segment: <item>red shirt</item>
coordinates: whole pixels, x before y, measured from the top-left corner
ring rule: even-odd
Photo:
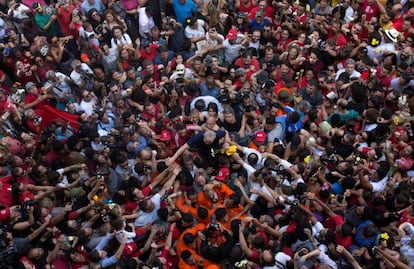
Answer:
[[[37,94],[34,95],[29,93],[25,96],[24,103],[25,104],[29,104],[39,99],[39,95],[42,93],[42,89],[37,89]],[[49,105],[48,101],[46,99],[44,100],[32,107],[34,110],[39,109],[37,110],[42,110],[45,105]]]
[[[75,6],[74,5],[70,5],[68,10],[62,7],[58,8],[58,13],[59,15],[57,17],[58,22],[61,28],[62,33],[66,36],[74,35],[75,37],[73,30],[71,30],[69,26],[72,20],[72,13],[75,8]]]
[[[336,232],[335,237],[336,243],[345,247],[346,248],[348,248],[352,243],[352,237],[350,236],[341,236],[340,233]],[[345,223],[342,217],[343,216],[337,215],[331,219],[334,223],[336,228],[344,224]]]
[[[266,6],[265,10],[264,11],[264,17],[273,18],[273,13],[274,15],[275,10],[274,8],[270,6]],[[253,8],[252,7],[251,12],[249,16],[249,19],[255,19],[256,12],[259,10],[259,7],[257,6]]]
[[[377,5],[374,0],[374,4],[373,5],[369,5],[368,2],[370,0],[365,0],[361,8],[362,12],[366,15],[365,21],[372,21],[370,20],[374,17],[377,17],[380,13],[378,5]]]
[[[401,219],[399,220],[398,225],[403,224],[401,223],[407,222],[412,223],[410,224],[414,225],[414,218],[412,217],[408,217],[409,209],[408,209],[404,211],[403,212],[401,216]]]
[[[9,184],[9,182],[11,178],[11,176],[5,176],[7,177],[0,178],[1,187],[0,190],[0,203],[8,207],[12,206],[13,204],[12,185]]]
[[[158,45],[156,44],[150,44],[150,49],[148,53],[146,49],[141,49],[140,52],[141,58],[140,56],[140,60],[141,64],[144,60],[148,59],[154,61],[155,57],[156,57]]]
[[[397,18],[394,18],[394,20],[392,20],[393,26],[392,24],[393,28],[394,28],[400,32],[404,31],[403,30],[402,27],[404,19],[403,20],[403,16],[401,16]]]
[[[252,9],[254,7],[253,4],[252,0],[248,0],[248,4],[246,5],[245,5],[242,0],[240,0],[239,11],[245,12],[249,13]]]

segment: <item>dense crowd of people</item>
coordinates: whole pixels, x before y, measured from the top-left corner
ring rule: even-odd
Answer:
[[[414,27],[414,0],[329,0],[310,1],[274,0],[54,0],[34,1],[0,0],[0,268],[32,269],[137,268],[223,269],[242,268],[285,269],[414,268]]]

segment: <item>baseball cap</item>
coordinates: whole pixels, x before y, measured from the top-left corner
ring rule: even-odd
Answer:
[[[260,10],[258,10],[255,15],[255,17],[263,17],[263,12]]]
[[[237,68],[236,71],[236,76],[241,76],[245,74],[246,74],[246,70],[243,68]]]
[[[258,131],[255,136],[255,141],[258,142],[264,142],[266,139],[266,133],[263,131]]]
[[[27,82],[25,86],[26,92],[28,90],[33,86],[35,86],[35,83],[31,82]]]
[[[280,90],[278,94],[278,99],[281,101],[289,102],[293,101],[293,94],[291,94],[287,91],[289,90]]]
[[[225,167],[219,169],[218,173],[215,178],[216,178],[216,179],[221,181],[226,179],[226,177],[230,175],[230,171],[229,168]]]
[[[227,33],[226,39],[231,40],[235,40],[237,37],[237,30],[233,29],[231,29],[228,34]]]
[[[158,139],[165,142],[166,141],[170,141],[171,139],[171,135],[169,131],[167,130],[163,130],[159,136],[158,135]]]
[[[150,41],[149,41],[146,39],[142,39],[140,44],[141,48],[145,48],[149,46],[150,46]]]
[[[1,210],[0,211],[0,221],[3,222],[7,220],[10,216],[10,209],[6,207],[7,208],[5,208]]]
[[[257,82],[260,84],[261,84],[266,81],[269,77],[269,73],[266,71],[261,71],[260,73],[256,75]]]
[[[185,73],[185,66],[182,64],[178,64],[176,68],[176,73],[179,75],[181,75]]]

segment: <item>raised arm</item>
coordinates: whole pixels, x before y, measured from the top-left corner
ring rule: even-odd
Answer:
[[[251,258],[253,256],[253,252],[252,251],[248,246],[247,242],[244,236],[242,225],[239,225],[239,238],[240,246],[245,255],[249,258]]]
[[[309,199],[319,204],[328,215],[328,216],[332,218],[336,216],[337,215],[328,205],[319,199],[313,194],[311,193],[307,193],[306,196]]]
[[[189,149],[189,145],[186,143],[180,147],[172,157],[166,159],[166,164],[167,166],[171,166],[177,159],[180,156],[187,150]]]
[[[358,262],[350,252],[344,247],[340,245],[339,244],[336,248],[336,250],[338,253],[342,253],[346,259],[350,262],[354,269],[362,269]]]

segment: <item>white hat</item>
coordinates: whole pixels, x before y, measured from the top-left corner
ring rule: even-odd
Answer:
[[[398,41],[398,37],[400,33],[395,29],[394,28],[390,28],[392,29],[385,30],[385,34],[391,41],[395,43],[396,42]]]
[[[185,72],[185,66],[182,64],[178,64],[176,68],[176,73],[179,75],[183,75]]]

